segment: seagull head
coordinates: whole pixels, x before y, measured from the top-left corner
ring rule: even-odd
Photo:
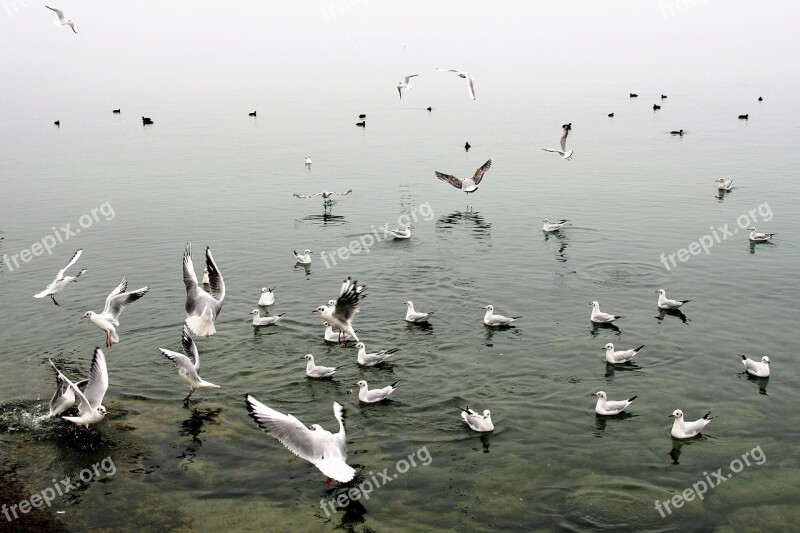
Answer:
[[[493,311],[493,306],[491,305],[487,305],[482,308],[490,311]]]
[[[665,296],[665,290],[663,289],[659,289],[654,292],[658,293],[660,295]]]
[[[359,388],[365,388],[367,387],[367,383],[365,380],[361,380],[355,383]]]
[[[100,405],[97,409],[100,414],[102,414],[103,417],[107,416],[108,412],[106,408],[102,405]]]
[[[588,305],[595,307],[595,308],[599,308],[599,303],[597,301],[593,301]]]
[[[365,349],[365,344],[362,342],[357,342],[359,343],[355,344],[355,348],[360,349]]]
[[[601,390],[590,394],[592,395],[592,396],[604,399],[608,397],[607,396],[605,392]]]
[[[549,223],[549,219],[547,218],[546,218],[542,220],[542,222],[547,223]]]
[[[310,360],[308,361],[313,361],[313,355],[311,354],[307,354],[303,356],[299,359]]]
[[[317,312],[321,313],[328,309],[328,308],[324,306],[320,306],[311,312]]]
[[[209,271],[208,268],[204,268],[203,272],[206,273],[210,272]]]
[[[309,255],[307,254],[311,254],[314,252],[310,251],[312,250],[306,249],[304,250],[304,254]]]
[[[323,430],[323,428],[318,424],[311,424],[313,425],[309,425],[308,428],[313,431]]]
[[[412,306],[413,304],[413,302],[409,300],[410,301],[403,302],[404,304],[408,306]]]
[[[763,358],[762,356],[761,362],[765,364],[770,364],[770,360],[768,356],[764,356]]]
[[[614,350],[614,346],[613,343],[607,343],[604,348],[604,350]]]
[[[82,317],[83,319],[90,318],[95,314],[93,311],[87,311]]]
[[[268,289],[265,287],[261,289],[261,292],[264,293],[268,292]]]
[[[253,315],[259,315],[259,310],[255,309],[253,310],[252,310],[250,314]]]
[[[672,414],[668,415],[668,417],[673,417],[677,419],[682,420],[683,418],[683,413],[680,409],[676,409]]]
[[[483,413],[484,418],[488,418],[489,419],[491,418],[491,414],[490,410],[486,409]]]

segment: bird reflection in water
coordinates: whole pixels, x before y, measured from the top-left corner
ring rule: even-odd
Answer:
[[[181,429],[179,433],[180,437],[190,437],[190,440],[181,454],[179,458],[185,460],[181,467],[186,470],[189,464],[191,464],[197,452],[202,445],[202,441],[199,436],[205,431],[204,427],[207,423],[218,424],[217,419],[223,408],[208,408],[204,409],[196,408],[192,408],[190,417],[180,423]]]
[[[621,336],[621,332],[620,328],[615,325],[611,323],[599,323],[591,322],[591,326],[590,331],[592,337],[596,337],[607,334],[611,330],[615,336],[619,337]]]
[[[623,411],[623,412],[613,416],[606,416],[595,414],[595,427],[598,431],[603,432],[605,431],[608,420],[624,420],[635,416],[631,413]],[[596,433],[596,436],[601,437],[602,435]]]
[[[655,317],[659,322],[659,324],[663,322],[666,316],[673,316],[679,318],[684,324],[688,324],[689,320],[683,312],[678,309],[671,309],[667,310],[663,309],[659,309],[659,315]]]
[[[460,224],[469,225],[473,226],[472,234],[479,239],[490,237],[491,223],[487,223],[481,214],[470,208],[464,211],[456,211],[450,214],[440,217],[436,222],[437,228],[441,230],[449,230]]]
[[[564,235],[563,236],[559,230],[554,232],[550,232],[544,233],[545,243],[552,239],[554,241],[558,243],[558,248],[556,254],[556,260],[559,262],[566,262],[568,257],[566,256],[565,251],[568,246],[568,241]]]
[[[625,363],[619,364],[614,364],[606,362],[606,370],[604,376],[608,378],[613,377],[617,371],[623,372],[634,371],[638,370],[641,368],[638,364],[629,361]]]
[[[769,377],[760,377],[754,376],[750,374],[745,371],[739,374],[740,377],[744,377],[750,382],[756,384],[759,390],[759,394],[767,396],[767,386],[769,382]]]
[[[343,215],[336,215],[332,214],[332,208],[335,204],[335,202],[332,202],[323,204],[323,212],[320,214],[310,214],[302,220],[312,222],[320,226],[343,224],[348,223]]]

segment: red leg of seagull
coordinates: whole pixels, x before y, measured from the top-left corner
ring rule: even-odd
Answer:
[[[58,306],[60,306],[60,305],[56,300],[54,296],[55,295],[51,295],[51,298],[54,304]]]
[[[110,348],[112,344],[111,339],[110,333],[107,332],[106,339],[106,347],[109,348]]]
[[[330,485],[332,481],[332,478],[328,477],[326,477],[325,485],[326,483],[326,485]]]
[[[184,399],[185,402],[189,400],[193,393],[195,389],[193,388],[191,388],[189,393]]]

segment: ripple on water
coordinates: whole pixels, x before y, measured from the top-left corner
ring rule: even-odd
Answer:
[[[582,278],[594,283],[598,283],[609,286],[636,287],[653,287],[665,284],[667,279],[665,270],[657,264],[637,262],[603,261],[590,264],[580,270],[579,274]]]

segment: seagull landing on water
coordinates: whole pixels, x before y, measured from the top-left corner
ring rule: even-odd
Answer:
[[[306,265],[311,265],[311,259],[310,254],[314,254],[311,250],[307,249],[302,254],[298,254],[296,250],[293,251],[294,256],[297,264]]]
[[[400,381],[397,381],[388,386],[378,389],[369,390],[368,387],[367,381],[361,380],[356,383],[359,388],[358,399],[364,403],[376,403],[384,400],[395,391]]]
[[[568,221],[566,219],[562,219],[555,221],[550,222],[547,218],[543,220],[543,224],[542,231],[549,233],[557,231],[564,227]]]
[[[107,297],[104,309],[100,315],[90,310],[83,315],[84,319],[88,318],[94,325],[106,333],[106,347],[109,348],[115,343],[119,343],[119,338],[114,327],[119,325],[118,318],[125,306],[143,297],[149,291],[149,285],[135,291],[125,292],[127,285],[127,279],[123,278],[121,282]]]
[[[614,315],[607,313],[601,311],[598,301],[594,301],[589,304],[593,307],[590,318],[593,323],[602,324],[607,323],[611,323],[623,316],[618,315]]]
[[[383,362],[389,358],[400,349],[394,348],[387,350],[382,350],[372,353],[367,353],[365,345],[363,342],[358,342],[355,346],[358,350],[357,360],[360,365],[365,366],[373,366]]]
[[[479,167],[471,178],[460,179],[454,176],[435,171],[437,178],[450,184],[456,188],[468,193],[472,193],[478,190],[478,186],[483,178],[484,174],[491,168],[491,159],[490,159],[480,167]]]
[[[638,396],[634,396],[626,400],[618,401],[613,401],[607,400],[607,394],[603,391],[599,391],[591,394],[598,398],[595,408],[595,412],[599,415],[608,416],[614,416],[623,412]]]
[[[760,362],[748,358],[744,355],[740,355],[744,366],[747,373],[753,376],[766,378],[770,376],[770,360],[768,356],[763,356]]]
[[[65,276],[66,270],[76,263],[82,254],[82,249],[78,249],[74,254],[66,266],[58,271],[54,280],[41,292],[35,295],[34,298],[42,298],[48,296],[50,296],[55,305],[60,306],[54,295],[61,291],[71,282],[77,282],[77,280],[87,269],[83,269],[75,276]]]
[[[308,377],[320,379],[332,377],[341,367],[328,367],[316,365],[312,354],[307,354],[300,358],[307,361],[306,374]]]
[[[44,6],[57,14],[58,19],[61,26],[69,26],[72,28],[73,32],[77,34],[76,30],[75,25],[72,21],[67,19],[62,11],[48,6]]]
[[[190,391],[183,401],[188,401],[196,389],[203,388],[220,388],[220,386],[206,381],[200,377],[198,373],[200,366],[199,353],[195,343],[190,336],[187,326],[184,324],[182,335],[182,344],[183,354],[161,348],[158,349],[163,355],[172,361],[177,371],[180,378],[190,385]]]
[[[401,240],[406,239],[410,239],[411,235],[411,229],[414,229],[414,227],[410,225],[407,225],[402,228],[397,228],[393,230],[386,230],[387,234],[391,236],[395,239]]]
[[[412,89],[413,87],[412,83],[410,82],[411,78],[418,76],[420,74],[414,74],[412,75],[405,76],[403,81],[398,82],[397,89],[401,100],[402,98],[402,89],[407,91]]]
[[[187,317],[185,321],[191,331],[196,335],[208,337],[216,333],[215,322],[221,310],[225,296],[225,286],[224,281],[208,246],[205,250],[206,266],[209,272],[210,294],[198,285],[191,256],[191,243],[187,243],[183,260],[183,278],[187,294],[186,298],[185,309]]]
[[[488,305],[482,308],[486,310],[483,321],[486,326],[494,327],[507,326],[516,320],[522,318],[522,316],[508,317],[494,313],[494,308],[492,305]]]
[[[317,312],[334,328],[340,330],[340,340],[344,340],[346,335],[352,337],[356,342],[360,342],[352,326],[352,320],[358,309],[358,305],[364,296],[363,294],[366,289],[366,285],[359,285],[349,277],[343,281],[339,296],[336,300],[334,306],[319,306],[312,312]]]
[[[491,419],[491,413],[488,409],[483,411],[483,414],[479,414],[468,406],[462,407],[464,408],[459,407],[461,410],[461,418],[473,431],[482,433],[494,431],[494,426]]]
[[[331,197],[335,195],[342,196],[350,194],[353,190],[348,190],[344,192],[330,192],[324,190],[318,193],[307,195],[302,195],[295,193],[292,195],[298,198],[304,199],[311,198],[318,196],[322,196],[325,204],[330,203],[333,201]]]
[[[274,324],[278,322],[282,317],[286,313],[282,313],[278,315],[261,317],[259,309],[253,309],[250,314],[253,316],[252,322],[253,326],[269,326]]]
[[[436,68],[437,71],[444,71],[456,73],[458,77],[467,80],[467,86],[470,97],[475,101],[474,83],[474,79],[472,75],[467,72],[455,69],[444,69]]]
[[[606,361],[611,364],[622,364],[631,361],[633,357],[637,355],[644,345],[638,347],[633,349],[619,351],[615,351],[613,343],[607,343],[604,348]]]
[[[290,414],[283,414],[261,403],[251,395],[246,395],[246,404],[248,412],[261,429],[277,439],[290,451],[297,456],[311,463],[330,479],[343,483],[351,481],[355,475],[355,470],[346,463],[346,437],[344,423],[344,409],[338,402],[333,403],[334,415],[339,424],[339,431],[334,435],[317,424],[307,426]]]
[[[683,300],[681,301],[669,299],[666,296],[665,289],[660,289],[654,292],[659,294],[657,305],[659,309],[670,310],[679,309],[683,305],[691,301],[692,300]]]
[[[718,186],[718,190],[723,191],[731,191],[733,182],[735,180],[727,180],[724,178],[717,178],[719,179],[715,180]]]
[[[265,287],[261,289],[261,294],[258,303],[259,306],[270,306],[274,304],[275,300],[274,293],[275,287],[269,288]]]
[[[755,227],[751,227],[746,229],[751,232],[748,239],[752,242],[765,242],[771,240],[777,233],[763,233],[757,232]]]
[[[673,413],[667,416],[675,418],[671,432],[671,436],[676,439],[689,439],[698,436],[701,432],[715,417],[711,417],[711,411],[707,412],[702,419],[690,422],[685,422],[683,413],[680,409],[676,409]]]
[[[59,415],[72,407],[75,402],[75,394],[73,389],[64,379],[60,372],[56,368],[57,372],[56,377],[57,387],[51,400],[49,406],[49,412],[48,417],[54,417]],[[76,386],[80,388],[87,384],[88,380],[83,380],[76,383]]]
[[[62,418],[79,426],[83,426],[88,429],[90,424],[95,424],[101,421],[107,414],[107,409],[101,404],[108,387],[108,374],[105,356],[100,348],[96,348],[92,360],[88,382],[83,392],[62,373],[50,359],[49,361],[58,374],[59,379],[63,380],[70,387],[80,400],[77,417],[66,416]]]
[[[304,162],[304,163],[308,168],[312,164],[312,160],[311,160],[310,156],[306,156]]]
[[[560,139],[560,143],[561,149],[555,149],[543,148],[544,151],[550,152],[557,153],[561,155],[563,159],[567,160],[571,160],[573,154],[573,150],[566,151],[566,140],[571,129],[571,123],[562,126],[562,135]]]
[[[412,323],[425,323],[434,315],[436,311],[428,312],[430,313],[417,312],[414,308],[413,302],[409,300],[403,303],[407,306],[407,312],[405,318],[406,321]]]

